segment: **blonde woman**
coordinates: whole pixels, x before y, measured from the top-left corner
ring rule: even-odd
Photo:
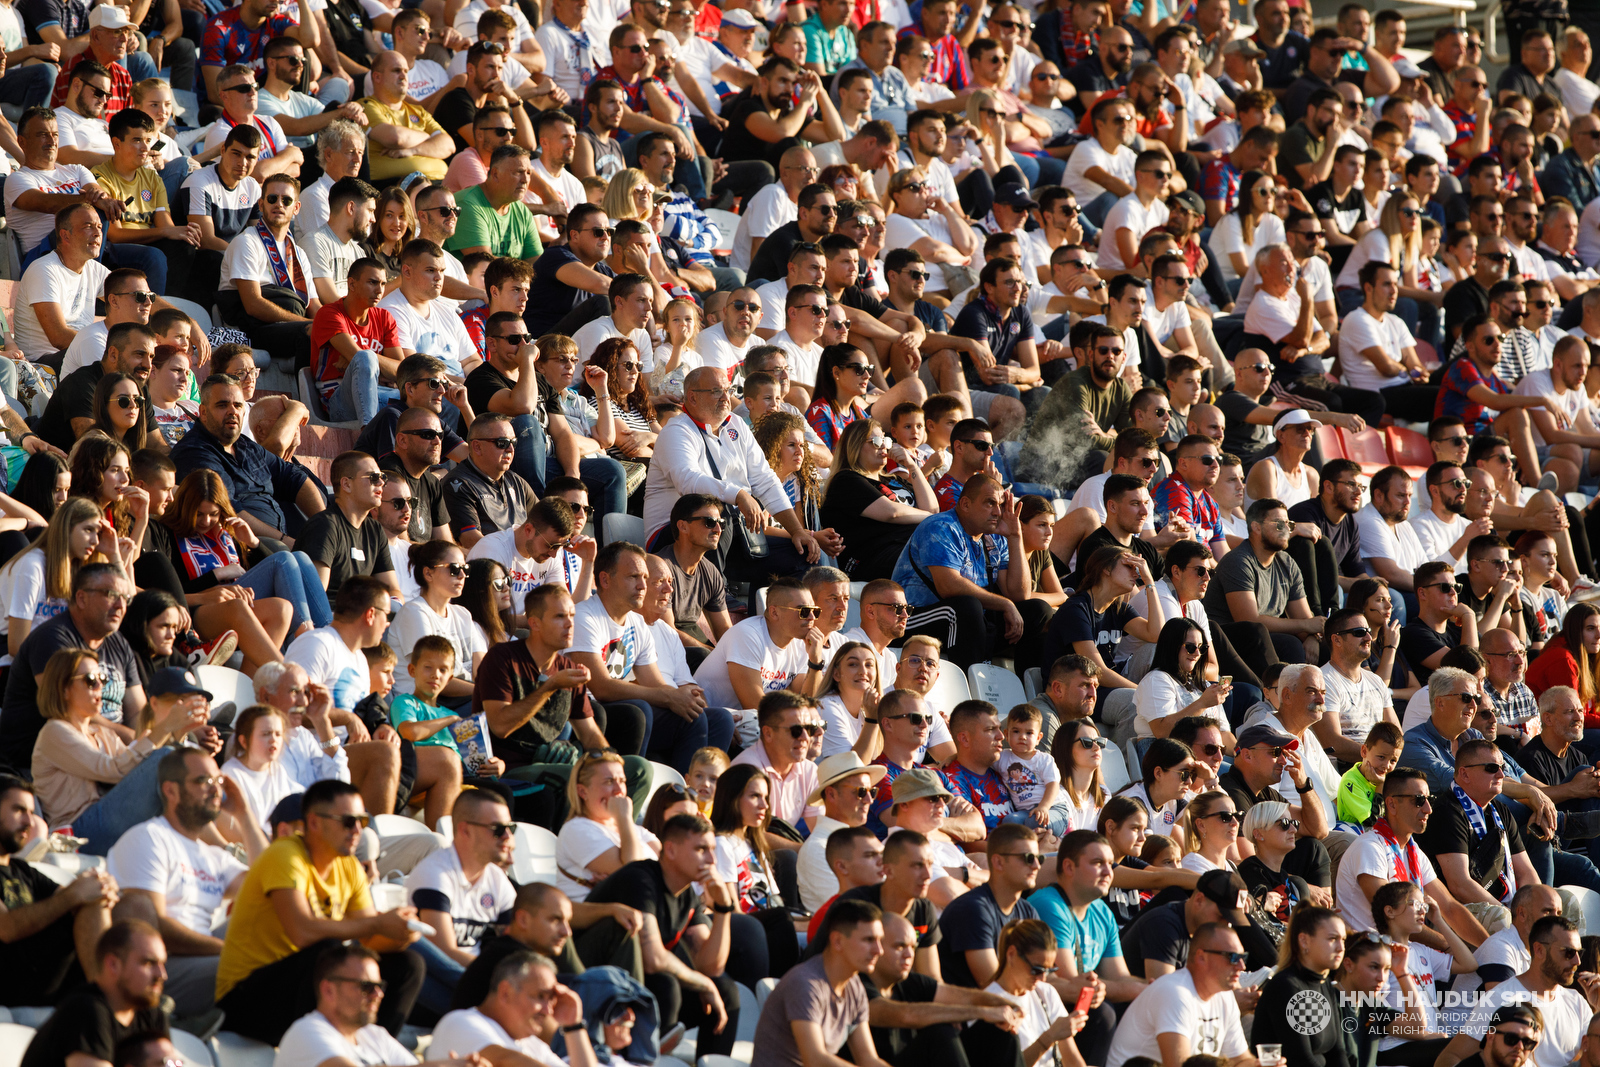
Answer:
[[[634,824],[633,806],[627,792],[626,771],[622,757],[611,750],[584,755],[572,769],[567,786],[569,815],[560,832],[557,845],[558,887],[575,903],[585,901],[592,887],[628,863],[657,857],[661,845],[654,835]]]
[[[1389,197],[1380,214],[1378,226],[1358,241],[1351,251],[1335,282],[1339,310],[1341,317],[1360,306],[1363,298],[1359,277],[1360,269],[1370,260],[1380,260],[1396,267],[1400,273],[1400,300],[1395,310],[1414,332],[1418,299],[1435,304],[1442,302],[1442,293],[1417,288],[1417,273],[1421,259],[1422,242],[1420,221],[1422,214],[1418,200],[1408,192],[1398,192]],[[1405,309],[1409,300],[1409,316]]]
[[[967,99],[966,115],[968,124],[977,134],[969,143],[979,156],[981,168],[994,180],[1002,168],[1011,167],[1021,174],[1015,158],[1008,147],[1008,124],[999,92],[992,89],[977,89]]]
[[[116,533],[94,502],[81,497],[69,497],[55,512],[46,527],[24,551],[0,568],[0,597],[5,603],[4,619],[0,619],[0,631],[6,636],[7,652],[0,665],[8,663],[33,629],[65,611],[73,577],[81,566],[92,559],[113,560],[119,558]]]
[[[870,645],[859,641],[847,641],[835,651],[826,673],[825,688],[819,702],[819,710],[824,723],[821,757],[852,750],[860,741],[862,718],[875,718],[881,689],[877,677],[877,657]],[[872,753],[858,752],[866,760]]]
[[[1209,241],[1209,249],[1226,282],[1236,291],[1239,283],[1248,270],[1257,252],[1269,245],[1287,241],[1283,221],[1276,213],[1279,192],[1272,177],[1259,169],[1246,172],[1240,179],[1235,207],[1218,221]]]
[[[831,529],[841,531],[842,551],[835,555],[853,580],[870,580],[889,574],[917,524],[940,512],[938,502],[919,466],[898,442],[887,436],[877,419],[865,418],[852,423],[842,432],[819,519]],[[906,482],[884,475],[891,457],[904,469]]]
[[[161,813],[162,804],[156,776],[161,755],[190,732],[207,725],[209,703],[203,698],[152,693],[147,716],[151,722],[129,745],[101,718],[103,690],[110,679],[94,653],[77,647],[56,651],[47,663],[39,685],[37,703],[44,722],[34,746],[31,766],[38,802],[52,830],[70,826],[75,836],[89,839],[82,852],[103,856],[126,830]]]
[[[635,168],[627,168],[612,176],[600,205],[612,219],[613,225],[624,220],[638,221],[647,228],[650,260],[650,273],[657,282],[668,284],[671,279],[671,273],[662,254],[657,232],[650,223],[658,196],[670,199],[669,194],[659,192],[642,170]]]
[[[949,295],[972,285],[970,265],[978,247],[974,231],[962,216],[959,204],[947,203],[939,194],[925,171],[918,167],[896,172],[890,179],[883,204],[887,214],[883,249],[911,248],[920,253],[927,264],[940,266],[941,270],[932,270],[925,286],[924,295]]]
[[[1257,897],[1282,888],[1293,878],[1296,893],[1311,904],[1327,907],[1332,905],[1331,873],[1323,872],[1331,885],[1325,886],[1312,884],[1283,868],[1300,841],[1300,821],[1293,818],[1288,804],[1279,800],[1253,804],[1245,814],[1240,832],[1240,852],[1253,852],[1237,864],[1237,872]]]

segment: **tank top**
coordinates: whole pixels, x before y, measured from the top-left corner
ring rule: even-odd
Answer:
[[[1302,462],[1297,479],[1289,475],[1283,468],[1276,455],[1268,457],[1261,462],[1270,464],[1273,486],[1272,497],[1278,499],[1288,508],[1311,498],[1305,464]],[[1246,510],[1255,502],[1247,491],[1245,499]]]

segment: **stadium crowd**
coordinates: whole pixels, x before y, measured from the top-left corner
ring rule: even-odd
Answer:
[[[0,368],[0,1008],[46,1008],[22,1067],[174,1067],[184,1033],[274,1046],[277,1066],[651,1064],[731,1055],[756,1067],[1566,1067],[1600,1067],[1600,860],[1600,114],[1591,39],[1567,0],[1503,0],[1510,59],[1491,85],[1480,30],[1451,24],[1408,46],[1405,15],[1347,3],[1316,28],[1307,4],[1103,0],[469,0],[0,0],[0,175],[17,264]],[[312,457],[305,434],[348,446]]]

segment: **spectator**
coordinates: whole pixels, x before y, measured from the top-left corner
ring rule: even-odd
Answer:
[[[1314,726],[1319,742],[1340,760],[1349,763],[1362,762],[1362,748],[1374,724],[1381,720],[1400,726],[1392,707],[1392,698],[1385,682],[1364,666],[1375,656],[1374,643],[1387,644],[1386,628],[1375,633],[1359,605],[1333,611],[1327,626],[1330,656],[1322,671],[1328,690],[1328,704],[1322,717]]]
[[[482,184],[463,190],[458,197],[461,211],[455,234],[447,244],[449,250],[462,257],[476,251],[487,251],[490,255],[536,260],[544,251],[536,230],[535,214],[523,200],[533,174],[534,164],[525,148],[514,144],[502,144],[491,153],[487,174]]]
[[[120,1043],[131,1035],[146,1032],[164,1033],[169,1027],[168,1013],[160,1007],[165,979],[164,966],[167,956],[160,934],[146,922],[125,919],[99,932],[93,948],[95,978],[62,999],[46,1022],[35,1033],[20,1061],[32,1067],[81,1059],[109,1063]]]
[[[779,885],[771,848],[767,844],[771,808],[769,800],[772,787],[765,773],[752,763],[724,770],[717,779],[711,821],[717,832],[716,876],[736,889],[740,911],[762,918],[766,914],[782,916],[784,924],[792,930]]]
[[[984,989],[999,976],[1006,961],[999,953],[1002,928],[1013,921],[1039,918],[1035,910],[1022,896],[1034,887],[1040,868],[1036,834],[1032,829],[1014,824],[997,826],[988,836],[986,850],[991,872],[987,883],[970,890],[945,908],[940,918],[941,941],[939,947],[941,970],[952,984]]]
[[[371,160],[372,178],[378,181],[401,177],[412,171],[419,171],[432,181],[443,181],[447,168],[446,161],[453,152],[453,143],[449,135],[420,104],[407,100],[410,61],[398,52],[380,52],[374,59],[370,75],[372,94],[359,102],[370,123],[369,139],[386,149],[382,157]]]
[[[280,1054],[304,1062],[326,1062],[330,1059],[385,1064],[402,1064],[416,1061],[398,1040],[375,1022],[384,992],[379,954],[360,944],[347,942],[326,948],[318,958],[310,979],[315,991],[315,1009],[293,1022],[280,1040]]]
[[[83,670],[103,675],[98,726],[120,725],[126,736],[111,730],[123,748],[134,739],[132,724],[139,722],[148,701],[131,648],[118,630],[127,602],[127,583],[119,564],[91,563],[81,566],[73,576],[66,611],[31,631],[19,648],[7,677],[6,699],[0,717],[0,742],[4,748],[3,757],[11,766],[32,765],[36,742],[46,722],[37,707],[45,672],[55,653],[64,649],[88,649],[100,662]],[[70,680],[65,675],[56,681],[57,703]],[[75,788],[69,790],[81,801],[87,796]]]
[[[695,667],[732,626],[726,602],[726,582],[721,572],[704,561],[718,548],[723,529],[721,502],[714,497],[691,493],[680,497],[673,507],[671,525],[676,535],[675,540],[657,548],[655,553],[666,562],[673,580],[672,620],[685,649],[698,650],[700,654],[691,658]]]
[[[833,1056],[848,1044],[853,1062],[874,1067],[887,1067],[877,1055],[868,1025],[867,994],[855,980],[859,972],[871,971],[880,958],[883,929],[880,909],[863,901],[846,901],[831,907],[817,934],[824,947],[817,955],[791,969],[779,983],[763,1011],[755,1039],[777,1063],[799,1065],[816,1055]]]
[[[154,416],[154,428],[161,433],[163,441],[169,450],[193,427],[198,415],[198,404],[188,396],[188,384],[191,380],[191,369],[188,356],[169,346],[157,346],[147,390],[150,406],[150,414]]]
[[[1221,469],[1219,444],[1212,438],[1198,434],[1183,436],[1174,452],[1174,472],[1159,484],[1151,495],[1159,525],[1165,527],[1177,520],[1183,520],[1173,533],[1192,532],[1195,540],[1210,547],[1214,556],[1220,558],[1229,550],[1217,505],[1209,490],[1217,484]],[[1079,548],[1080,559],[1088,543],[1087,539]]]
[[[1471,608],[1460,601],[1450,564],[1434,561],[1417,567],[1414,581],[1419,609],[1418,615],[1404,626],[1401,636],[1401,648],[1421,684],[1425,684],[1450,648],[1460,644],[1476,646],[1478,641],[1476,616]]]
[[[645,915],[641,936],[647,985],[657,998],[663,1027],[678,1021],[700,1024],[697,1056],[731,1049],[740,1007],[733,980],[726,972],[730,954],[730,918],[736,903],[731,889],[714,876],[715,843],[711,824],[699,816],[681,815],[668,820],[663,831],[661,860],[647,859],[628,864],[591,891],[591,902],[627,904]],[[690,889],[695,881],[705,884],[704,905]],[[714,914],[707,916],[705,904],[709,904]]]
[[[96,167],[92,173],[114,197],[127,201],[122,217],[107,229],[108,243],[124,246],[108,249],[112,263],[139,264],[150,276],[156,293],[176,294],[187,290],[189,265],[200,238],[199,229],[191,224],[174,225],[169,209],[166,187],[157,171],[145,165],[152,141],[157,139],[154,121],[141,110],[128,108],[113,118],[109,134],[113,156]]]
[[[57,115],[45,108],[31,108],[18,120],[17,139],[25,155],[13,181],[7,181],[6,207],[26,251],[31,251],[56,230],[56,215],[63,209],[79,203],[86,203],[111,217],[120,218],[121,204],[100,187],[86,166],[58,161]]]
[[[573,1067],[591,1067],[596,1061],[585,1024],[583,1004],[576,992],[558,983],[554,961],[535,953],[520,950],[500,961],[489,978],[490,992],[480,1004],[448,1013],[434,1029],[440,1055],[489,1062],[511,1056],[534,1063],[548,1063],[558,1059],[539,1034],[552,1034],[556,1027],[561,1027]]]
[[[1115,688],[1129,691],[1112,701],[1102,695],[1103,713],[1115,721],[1124,721],[1133,702],[1134,683],[1111,668],[1117,661],[1116,650],[1124,632],[1131,632],[1154,645],[1165,622],[1147,557],[1135,549],[1125,548],[1113,540],[1083,557],[1082,576],[1073,583],[1078,590],[1051,618],[1043,649],[1043,662],[1054,663],[1059,657],[1070,653],[1085,657],[1096,667],[1096,676],[1108,692]],[[1145,617],[1138,616],[1129,601],[1138,587],[1144,586]],[[1107,509],[1124,507],[1128,501],[1125,494],[1122,502]]]
[[[1087,116],[1092,127],[1090,139],[1080,142],[1086,149],[1070,156],[1062,184],[1076,195],[1083,217],[1096,226],[1104,225],[1107,215],[1116,202],[1134,191],[1136,154],[1127,144],[1136,121],[1132,105],[1123,95],[1112,96],[1108,93],[1089,108]],[[1113,39],[1107,47],[1115,48]]]
[[[203,162],[220,151],[232,129],[237,126],[253,126],[262,136],[261,154],[252,167],[251,175],[264,184],[268,177],[280,174],[297,177],[299,167],[304,161],[301,149],[291,143],[275,118],[257,115],[259,86],[256,72],[246,65],[234,64],[225,68],[217,77],[219,85],[225,82],[220,99],[223,113],[207,130],[200,157]]]
[[[345,179],[329,190],[329,220],[305,240],[311,267],[311,274],[320,302],[325,306],[335,304],[348,293],[348,281],[356,262],[364,256],[360,238],[370,230],[376,210],[377,190],[359,179]],[[385,366],[386,374],[392,378],[394,367]]]
[[[150,375],[155,343],[154,334],[148,327],[136,321],[117,323],[108,331],[103,357],[69,374],[51,397],[39,422],[42,438],[66,452],[77,440],[94,428],[95,417],[94,398],[100,383],[108,375],[131,379],[138,383],[145,383]],[[119,290],[140,283],[138,277],[123,277],[112,282]]]
[[[447,272],[444,265],[449,256],[434,242],[419,238],[405,243],[400,249],[399,287],[378,305],[392,314],[398,327],[399,346],[404,356],[415,354],[424,346],[433,350],[428,353],[443,361],[452,381],[459,384],[470,370],[478,365],[475,344],[451,306],[439,300]]]
[[[735,760],[735,765],[754,765],[766,771],[771,785],[771,817],[777,828],[768,830],[766,838],[769,847],[788,852],[797,852],[802,838],[798,828],[814,826],[822,814],[822,806],[813,797],[818,779],[817,765],[807,758],[811,738],[821,739],[823,727],[814,700],[801,694],[778,690],[759,697],[758,718],[759,737],[757,743],[746,748]],[[780,877],[789,862],[785,857],[777,856]]]
[[[77,332],[92,325],[94,302],[101,294],[110,271],[97,260],[103,245],[103,226],[93,211],[74,203],[59,211],[54,229],[55,248],[30,264],[17,288],[15,342],[31,361],[44,361],[46,366],[60,366],[56,353],[65,353]]]
[[[595,296],[608,299],[610,283],[616,272],[605,260],[610,251],[611,234],[606,213],[596,205],[578,205],[567,215],[566,245],[553,246],[535,261],[529,304],[537,316],[526,323],[537,337],[554,332],[568,335],[590,319],[598,316],[609,305],[597,302],[593,311],[583,306]],[[630,251],[636,273],[649,274],[649,265],[642,255]]]
[[[291,774],[282,759],[284,738],[290,733],[286,715],[275,707],[256,705],[242,711],[232,724],[237,739],[234,756],[223,764],[223,775],[232,780],[244,798],[250,821],[272,833],[272,814],[283,799],[303,792],[306,786]],[[245,831],[229,825],[225,836],[232,840],[244,840]],[[341,780],[331,775],[328,780]]]
[[[438,694],[452,706],[472,698],[472,680],[488,648],[466,608],[451,602],[464,591],[467,569],[461,548],[446,540],[432,540],[413,546],[409,553],[409,565],[421,594],[407,600],[390,625],[387,640],[401,658],[409,658],[416,641],[428,634],[444,637],[457,652],[455,671]],[[397,679],[397,691],[402,694],[415,693],[415,680],[409,676]],[[370,517],[361,527],[363,541],[369,536],[368,527],[377,525]],[[387,550],[367,548],[364,555]]]
[[[291,642],[285,654],[285,661],[301,665],[313,682],[321,684],[332,694],[334,708],[351,712],[370,691],[366,662],[359,649],[378,644],[387,628],[390,588],[378,579],[370,576],[352,575],[341,584],[339,592],[332,598],[333,618],[331,624],[301,633]]]
[[[1538,877],[1525,852],[1515,816],[1507,801],[1500,798],[1506,768],[1499,749],[1489,740],[1464,741],[1455,752],[1455,773],[1451,790],[1456,804],[1444,805],[1417,839],[1435,861],[1451,894],[1482,921],[1498,915],[1501,906],[1510,904],[1516,886],[1537,884]]]
[[[331,600],[336,598],[343,583],[356,576],[374,576],[398,595],[399,587],[387,549],[387,538],[373,514],[381,504],[381,491],[385,476],[371,456],[351,450],[336,457],[329,473],[335,488],[330,506],[307,521],[296,543],[312,561]]]
[[[247,332],[253,344],[293,355],[301,364],[309,360],[311,319],[322,305],[311,282],[311,264],[303,249],[296,246],[288,231],[300,190],[298,180],[286,174],[275,174],[265,179],[264,192],[262,218],[253,230],[242,231],[230,241],[223,260],[221,286],[217,299],[227,321]]]
[[[521,525],[535,497],[531,485],[510,469],[514,442],[510,419],[490,411],[478,416],[471,424],[468,462],[460,464],[442,483],[454,535],[464,547],[470,549],[485,535]]]
[[[347,269],[343,295],[321,307],[313,320],[310,342],[321,399],[331,418],[360,421],[367,426],[377,417],[381,401],[390,400],[391,390],[379,384],[379,375],[396,376],[403,354],[399,331],[392,312],[376,306],[385,286],[385,271],[376,260],[358,256]],[[348,214],[334,216],[336,225],[351,222]],[[314,241],[328,232],[326,228],[313,237]]]
[[[844,752],[822,759],[817,768],[819,783],[807,799],[809,803],[822,802],[824,815],[812,825],[810,834],[799,852],[798,861],[801,900],[809,911],[816,911],[840,892],[837,877],[825,855],[830,834],[846,827],[857,827],[865,824],[873,788],[886,774],[883,768],[866,766],[854,752]]]
[[[818,521],[846,534],[840,560],[854,579],[869,580],[886,576],[914,534],[914,527],[939,509],[936,498],[923,473],[901,445],[883,436],[881,426],[875,419],[867,418],[847,426],[835,448],[834,470]],[[905,473],[905,478],[886,479],[884,474],[892,458]]]
[[[1285,662],[1305,662],[1314,652],[1325,620],[1311,616],[1299,570],[1287,553],[1291,526],[1282,502],[1270,498],[1253,502],[1247,513],[1251,541],[1226,555],[1218,569],[1217,579],[1206,596],[1207,612],[1233,641],[1243,646],[1252,636],[1239,629],[1239,624],[1259,622],[1268,628],[1273,652]],[[1250,663],[1259,675],[1267,661]]]

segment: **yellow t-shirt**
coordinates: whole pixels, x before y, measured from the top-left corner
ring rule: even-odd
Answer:
[[[91,170],[98,182],[111,196],[125,203],[120,225],[130,229],[145,229],[155,226],[155,212],[170,210],[164,182],[156,171],[148,167],[138,168],[132,181],[125,181],[118,176],[112,163],[108,161]]]
[[[420,104],[405,101],[398,107],[390,107],[375,97],[368,96],[359,101],[371,125],[388,124],[419,131],[432,135],[445,131]],[[377,181],[403,177],[418,170],[431,180],[442,181],[448,169],[448,161],[424,156],[412,156],[401,159],[390,158],[375,151],[368,154],[372,177]]]
[[[339,921],[352,912],[373,911],[366,872],[355,857],[338,857],[324,879],[313,869],[303,837],[295,836],[276,840],[265,850],[247,874],[234,908],[218,966],[216,995],[219,999],[256,970],[293,954],[300,949],[286,934],[268,894],[275,890],[290,888],[303,892],[314,917]]]

